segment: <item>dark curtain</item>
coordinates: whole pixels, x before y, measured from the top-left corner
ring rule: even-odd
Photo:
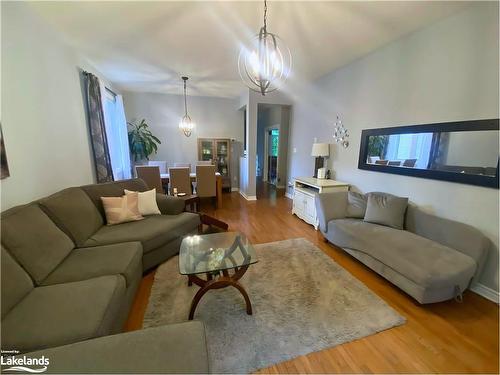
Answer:
[[[427,169],[433,169],[436,167],[436,163],[439,155],[439,153],[440,133],[436,132],[438,133],[434,133],[432,138],[430,152],[429,159],[427,167]]]
[[[113,175],[105,127],[104,116],[99,80],[95,75],[87,72],[83,72],[84,83],[85,87],[88,121],[90,131],[92,148],[93,150],[96,173],[98,183],[113,181]]]
[[[448,152],[447,152],[449,140],[449,133],[443,132],[437,132],[433,134],[431,146],[429,161],[426,169],[439,169],[440,166],[445,164],[446,161],[445,158]]]

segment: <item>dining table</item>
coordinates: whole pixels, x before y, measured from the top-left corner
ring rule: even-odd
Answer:
[[[222,177],[220,173],[216,171],[216,190],[217,208],[221,208],[222,206]],[[160,175],[162,182],[163,185],[168,185],[170,178],[170,177],[169,173],[161,173]],[[196,181],[196,173],[190,173],[190,177],[192,183]]]

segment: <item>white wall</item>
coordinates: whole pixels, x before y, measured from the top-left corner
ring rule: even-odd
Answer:
[[[151,156],[150,160],[166,160],[170,165],[176,162],[183,162],[190,163],[194,166],[198,158],[197,138],[231,138],[243,143],[243,112],[238,111],[238,100],[234,99],[207,97],[200,97],[188,96],[188,111],[191,118],[196,123],[196,127],[190,137],[185,137],[178,127],[179,122],[184,113],[184,99],[182,95],[176,95],[152,93],[124,92],[123,94],[126,117],[129,122],[145,118],[148,123],[153,134],[159,138],[162,143],[158,149],[158,153]],[[232,187],[238,187],[238,160],[241,155],[232,155]],[[181,88],[181,81],[178,86]]]
[[[288,147],[290,127],[291,117],[291,106],[280,106],[281,113],[280,118],[280,130],[279,149],[278,172],[278,188],[286,188],[288,184]]]
[[[483,284],[498,291],[499,193],[496,189],[367,171],[357,169],[361,129],[475,119],[498,118],[499,91],[498,2],[483,3],[474,5],[462,12],[403,38],[321,78],[311,87],[307,88],[295,107],[290,140],[290,150],[297,149],[296,153],[290,152],[290,176],[310,175],[314,161],[310,154],[312,138],[317,137],[320,142],[332,142],[332,127],[336,114],[340,114],[350,133],[350,145],[348,150],[333,146],[333,156],[329,161],[336,179],[350,183],[358,190],[365,192],[381,190],[402,196],[409,196],[411,201],[436,214],[470,224],[478,228],[493,241],[494,245],[481,279]]]
[[[449,165],[464,166],[487,167],[496,168],[498,160],[498,133],[492,136],[492,131],[478,131],[474,132],[458,132],[450,133],[447,148],[447,153],[445,163]]]
[[[70,186],[92,183],[94,179],[94,172],[79,74],[79,66],[85,65],[81,57],[70,48],[30,10],[29,4],[20,2],[2,2],[2,80],[1,84],[2,100],[2,125],[5,144],[11,176],[1,181],[2,210],[18,204],[26,203]]]

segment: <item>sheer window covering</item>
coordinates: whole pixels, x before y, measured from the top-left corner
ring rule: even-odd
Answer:
[[[101,96],[104,98],[104,107],[106,130],[109,145],[109,149],[114,180],[121,180],[131,178],[131,169],[128,139],[127,125],[125,116],[122,96],[115,94],[103,86],[104,95]]]
[[[417,159],[416,167],[426,169],[429,161],[430,153],[432,144],[433,134],[431,133],[419,133],[417,134],[412,134],[390,135],[386,154],[385,158],[389,160],[396,160]]]

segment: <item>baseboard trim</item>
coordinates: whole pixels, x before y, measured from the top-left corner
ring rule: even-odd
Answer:
[[[470,287],[470,290],[489,300],[498,304],[500,303],[500,293],[482,284],[478,283]]]
[[[292,194],[289,193],[285,193],[285,197],[292,200],[293,198]]]
[[[232,187],[231,190],[231,192],[239,192],[239,188],[235,187]]]
[[[242,197],[248,201],[256,201],[257,199],[257,197],[255,196],[250,196],[246,195],[243,191],[240,190],[239,192]]]

